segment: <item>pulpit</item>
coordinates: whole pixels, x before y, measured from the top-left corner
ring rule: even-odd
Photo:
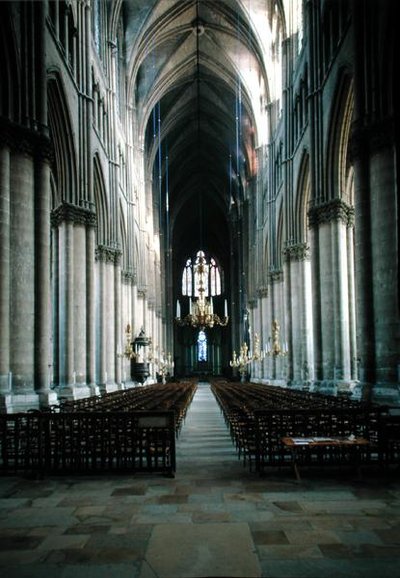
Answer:
[[[150,366],[147,359],[146,350],[151,344],[151,338],[147,337],[143,328],[142,328],[138,336],[132,342],[133,355],[131,357],[131,365],[130,369],[132,382],[133,381],[143,384],[150,374]]]

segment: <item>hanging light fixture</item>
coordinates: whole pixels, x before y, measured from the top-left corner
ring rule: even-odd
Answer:
[[[197,300],[193,301],[191,297],[189,300],[189,313],[182,319],[179,299],[177,302],[177,308],[175,321],[182,326],[191,326],[195,328],[212,328],[215,326],[227,326],[229,319],[227,308],[227,300],[224,301],[224,316],[221,318],[218,314],[214,313],[212,296],[208,299],[205,295],[206,289],[206,277],[208,274],[208,266],[203,252],[200,251],[197,263],[194,268],[194,274],[196,279],[198,279],[198,290],[199,296]]]

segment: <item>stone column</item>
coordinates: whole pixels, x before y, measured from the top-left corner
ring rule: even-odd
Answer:
[[[91,379],[94,379],[93,354],[88,353],[88,347],[90,343],[93,350],[93,326],[88,326],[88,321],[92,319],[93,313],[92,309],[87,310],[88,292],[94,295],[93,275],[88,260],[93,259],[92,246],[94,238],[93,226],[96,218],[94,213],[88,209],[64,202],[52,212],[53,239],[58,238],[58,252],[56,266],[52,269],[55,276],[54,282],[58,287],[58,300],[53,305],[59,309],[54,320],[59,323],[55,328],[55,332],[58,336],[59,396],[75,399],[91,395],[91,390],[88,384],[88,356],[91,355],[92,371]]]
[[[41,405],[46,406],[57,401],[56,393],[50,391],[50,370],[52,366],[52,351],[50,351],[51,319],[52,306],[51,299],[50,272],[50,176],[50,168],[48,158],[38,159],[36,165],[35,220],[35,255],[36,259],[35,266],[35,297],[36,301],[35,308],[35,387],[39,394]],[[47,143],[43,143],[42,154],[44,151]]]
[[[285,248],[285,256],[289,272],[288,279],[290,279],[289,296],[291,311],[291,330],[288,335],[289,359],[292,357],[294,385],[310,386],[314,376],[313,365],[312,314],[311,274],[309,248],[306,243],[295,243]]]
[[[140,327],[143,327],[144,330],[147,335],[147,307],[146,292],[146,288],[138,288],[137,294],[138,298],[142,300],[141,307],[141,313],[140,310],[140,306],[138,311],[139,315],[138,316],[138,320],[141,319]]]
[[[52,376],[54,385],[59,385],[60,381],[60,354],[59,350],[60,342],[59,334],[60,330],[60,281],[59,276],[60,262],[59,257],[60,253],[59,244],[59,231],[58,224],[52,226],[51,232],[52,254],[52,308],[52,326],[53,352],[52,361],[53,359]]]
[[[348,388],[351,380],[350,365],[350,331],[349,308],[349,276],[348,265],[349,261],[347,241],[347,228],[354,214],[353,208],[349,206],[340,199],[334,199],[311,208],[309,212],[310,225],[314,234],[314,238],[318,237],[318,262],[317,267],[320,305],[319,316],[320,325],[317,329],[321,336],[323,367],[322,378],[326,381],[325,385],[331,387]]]
[[[116,347],[115,296],[115,290],[116,262],[120,256],[120,251],[112,247],[100,245],[96,249],[96,259],[98,262],[99,275],[98,286],[98,308],[97,312],[98,322],[98,337],[99,343],[97,352],[98,354],[98,379],[100,387],[108,391],[114,391],[117,387],[115,382],[116,376],[115,370],[116,366],[117,351]]]
[[[137,319],[138,315],[138,302],[136,278],[136,273],[134,272],[132,277],[131,288],[131,315],[130,322],[132,333],[132,339],[137,333],[136,329],[140,329],[140,325]],[[133,383],[131,376],[130,364],[130,360],[127,360],[125,365],[126,371],[127,380],[132,387]]]
[[[355,298],[355,282],[354,267],[355,263],[354,258],[354,231],[353,222],[351,222],[347,228],[348,270],[349,275],[348,282],[349,310],[350,347],[351,379],[352,382],[359,380],[358,369],[358,361],[356,337],[356,321]]]
[[[92,395],[97,395],[99,392],[96,382],[96,352],[95,347],[96,343],[95,326],[96,314],[95,316],[96,295],[95,272],[95,229],[94,225],[89,225],[86,230],[86,328],[87,332],[86,337],[86,382],[91,391]]]
[[[0,397],[6,396],[11,390],[10,359],[10,260],[10,152],[9,147],[5,145],[1,145],[0,150],[0,268],[1,272],[0,279],[0,325],[1,329],[0,334]],[[0,411],[3,404],[0,398]]]
[[[73,250],[73,223],[70,221],[63,221],[59,227],[59,300],[60,310],[59,321],[60,325],[59,330],[59,351],[60,357],[59,364],[60,370],[59,395],[68,397],[72,396],[75,383],[74,376],[74,314],[74,296],[73,261],[74,257]]]
[[[351,378],[350,371],[350,338],[348,288],[348,274],[347,235],[346,224],[339,220],[335,220],[331,222],[333,241],[333,268],[336,273],[333,286],[335,301],[335,356],[334,379],[337,383],[349,384]]]
[[[86,295],[87,288],[86,279],[86,231],[84,225],[77,222],[74,226],[74,261],[73,265],[74,269],[73,275],[74,283],[73,287],[74,295],[73,321],[74,329],[74,380],[76,385],[76,389],[86,385],[87,369],[86,356],[87,334],[86,319],[87,321],[86,302],[87,302]]]
[[[283,312],[281,291],[283,279],[283,271],[278,269],[270,272],[269,276],[270,282],[270,292],[271,296],[270,305],[270,318],[269,331],[268,335],[272,337],[271,329],[273,320],[277,320],[282,327]],[[278,385],[283,385],[283,366],[282,359],[272,355],[270,365],[271,371],[270,375],[273,382]],[[270,343],[272,345],[272,339]]]
[[[106,289],[106,279],[105,270],[106,264],[100,246],[96,250],[97,289],[96,316],[96,336],[97,340],[96,355],[96,367],[97,383],[101,391],[105,391],[106,383],[106,319],[105,321],[106,311],[105,297]]]
[[[310,292],[313,309],[312,320],[313,359],[314,357],[313,371],[315,385],[323,379],[322,368],[322,354],[321,331],[321,298],[320,275],[319,269],[320,255],[319,230],[312,220],[308,234],[310,249],[311,260],[310,267],[311,283]]]
[[[321,306],[321,324],[320,329],[321,335],[322,357],[322,379],[326,381],[334,379],[335,356],[335,323],[334,296],[333,292],[334,282],[334,273],[332,269],[332,234],[330,222],[325,221],[319,224],[319,279]]]
[[[264,353],[266,349],[268,338],[269,335],[267,329],[267,308],[268,303],[267,299],[268,295],[268,290],[267,286],[260,286],[258,290],[260,309],[260,321],[261,325],[260,338]],[[264,383],[268,381],[268,375],[267,371],[268,363],[268,359],[266,355],[261,363],[261,368],[260,381]]]
[[[121,341],[121,293],[122,289],[121,282],[121,262],[120,255],[116,255],[114,270],[115,305],[115,345],[114,349],[115,369],[115,381],[119,388],[121,388],[122,382],[121,375],[122,377],[122,368],[121,357],[118,355],[122,348]]]
[[[115,356],[116,352],[115,343],[115,283],[115,272],[114,255],[110,253],[105,265],[106,291],[104,296],[106,311],[105,323],[106,327],[106,369],[107,373],[106,390],[108,392],[116,389],[115,382]]]
[[[400,358],[399,275],[399,201],[396,178],[396,163],[393,144],[395,140],[393,121],[382,121],[370,128],[368,142],[370,149],[369,167],[370,181],[370,198],[372,261],[372,277],[374,318],[375,330],[375,368],[376,382],[374,394],[386,397],[400,403],[399,375]]]
[[[265,346],[269,348],[272,342],[271,339],[271,330],[273,315],[273,289],[271,275],[270,273],[268,281],[268,299],[266,300],[265,313]],[[266,379],[270,382],[274,377],[274,367],[273,360],[271,356],[266,356],[264,367],[266,375]]]
[[[314,344],[313,324],[314,306],[312,298],[312,282],[311,263],[309,258],[308,247],[304,256],[301,262],[302,286],[302,313],[301,317],[302,333],[302,340],[304,347],[302,359],[302,376],[303,382],[307,387],[311,387],[315,379]]]
[[[29,153],[21,151],[13,153],[11,157],[10,178],[11,189],[10,194],[11,224],[10,233],[10,368],[12,375],[13,411],[37,405],[38,399],[34,391],[34,370],[35,314],[35,254],[34,231],[34,165],[33,160]]]

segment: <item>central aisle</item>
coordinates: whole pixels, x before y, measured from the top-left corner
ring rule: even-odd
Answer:
[[[211,390],[209,383],[199,382],[195,395],[189,408],[178,439],[176,448],[177,462],[177,474],[184,468],[201,466],[206,470],[213,470],[233,466],[235,470],[243,470],[243,466],[239,460],[230,436],[229,430],[226,424],[222,413],[216,399]]]

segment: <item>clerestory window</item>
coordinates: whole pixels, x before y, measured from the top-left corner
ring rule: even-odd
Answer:
[[[182,295],[190,297],[199,297],[199,287],[204,288],[204,297],[216,296],[222,294],[222,276],[221,271],[214,257],[207,257],[203,251],[197,251],[195,259],[187,258],[182,274]]]

